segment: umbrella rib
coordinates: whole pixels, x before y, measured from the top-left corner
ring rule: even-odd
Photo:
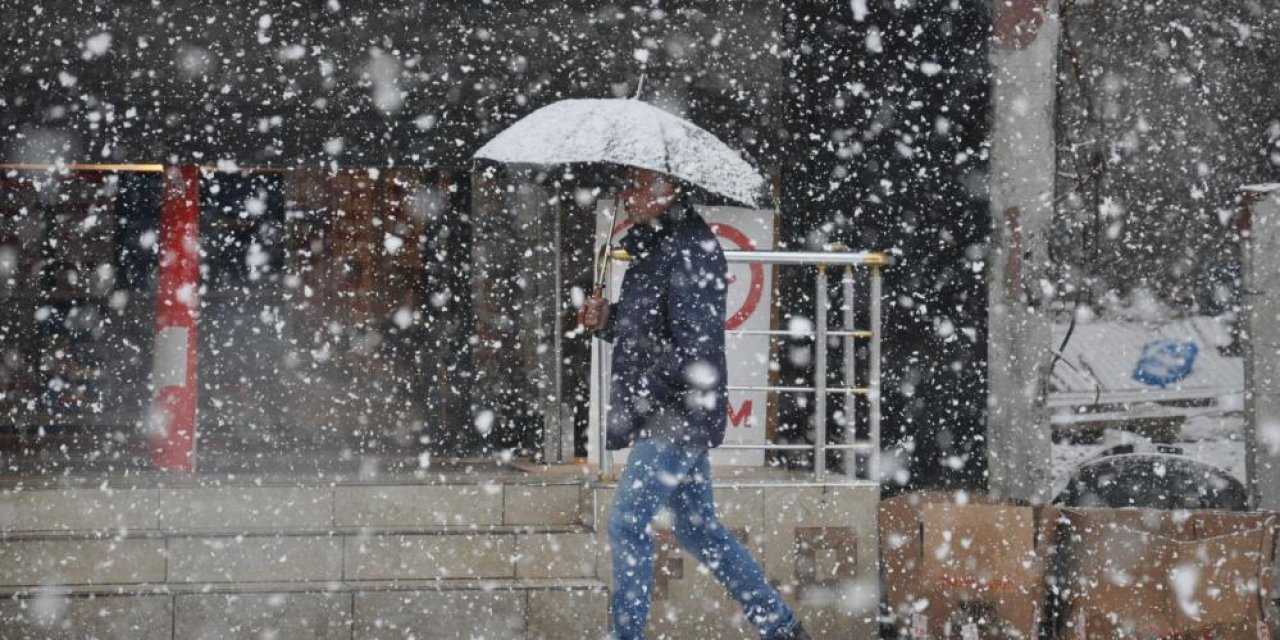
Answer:
[[[657,123],[659,128],[660,140],[662,141],[663,159],[663,165],[667,176],[674,177],[671,166],[670,159],[670,138],[668,138],[665,125],[661,118],[657,118]]]
[[[609,133],[606,138],[605,146],[603,155],[605,159],[616,157],[615,150],[621,141],[619,136]],[[614,131],[618,128],[611,122],[608,130]],[[612,162],[612,164],[626,166],[619,162],[606,160],[606,162]]]
[[[611,158],[614,154],[614,148],[618,141],[617,137],[611,134],[605,134],[605,142],[603,152],[603,158]],[[615,129],[610,122],[609,130]]]

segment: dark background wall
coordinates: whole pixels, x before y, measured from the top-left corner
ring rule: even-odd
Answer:
[[[869,2],[860,20],[842,3],[801,3],[787,31],[793,54],[788,98],[793,122],[784,190],[784,221],[791,246],[815,246],[830,241],[891,251],[898,263],[886,272],[884,439],[892,454],[888,467],[890,486],[981,485],[985,460],[984,433],[986,347],[983,254],[987,226],[985,172],[988,97],[986,69],[987,13],[978,3],[925,1],[912,3]],[[803,294],[787,299],[788,310],[801,314],[808,303]],[[799,407],[783,414],[794,423],[801,423]],[[807,281],[784,291],[810,291]]]
[[[722,135],[755,151],[767,150],[781,110],[767,99],[778,92],[783,61],[778,38],[786,5],[759,1],[655,3],[540,2],[334,3],[201,2],[189,0],[162,4],[71,2],[7,7],[3,32],[9,51],[0,63],[1,141],[7,159],[36,161],[49,159],[163,161],[175,158],[212,163],[224,159],[244,164],[445,165],[464,163],[478,144],[523,113],[563,97],[632,95],[643,68],[651,71],[646,97],[690,111]]]

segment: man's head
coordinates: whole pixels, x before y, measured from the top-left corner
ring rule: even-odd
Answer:
[[[624,172],[620,196],[629,220],[634,224],[643,224],[657,218],[667,211],[677,200],[678,188],[674,182],[661,173],[641,168],[627,167]]]

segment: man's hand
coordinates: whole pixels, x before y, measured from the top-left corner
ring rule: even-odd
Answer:
[[[610,302],[597,292],[585,301],[579,312],[579,321],[588,331],[595,332],[603,330],[606,326],[610,311]]]

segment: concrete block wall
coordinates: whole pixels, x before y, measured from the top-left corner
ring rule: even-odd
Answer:
[[[613,486],[522,477],[518,480],[335,486],[129,486],[14,488],[0,490],[0,638],[410,638],[597,638],[607,632],[609,567],[606,522]],[[716,486],[721,518],[750,546],[776,584],[819,637],[873,637],[877,576],[875,513],[878,491],[874,486],[761,485],[747,482]],[[672,638],[754,638],[737,607],[711,577],[677,549],[666,521],[659,519],[659,575],[651,631]]]
[[[493,584],[477,587],[407,589],[372,585],[357,591],[310,592],[298,590],[296,585],[277,585],[278,591],[238,591],[230,593],[182,592],[178,593],[62,594],[0,598],[0,636],[7,640],[62,638],[113,640],[164,639],[242,639],[357,640],[415,637],[421,639],[514,638],[600,638],[606,631],[607,601],[604,589],[588,584],[547,583],[537,585]]]
[[[0,495],[0,638],[374,638],[531,638],[600,637],[607,630],[605,589],[596,571],[596,537],[580,518],[583,486],[576,482],[465,479],[441,484],[146,486],[116,484],[76,487],[8,487]]]

